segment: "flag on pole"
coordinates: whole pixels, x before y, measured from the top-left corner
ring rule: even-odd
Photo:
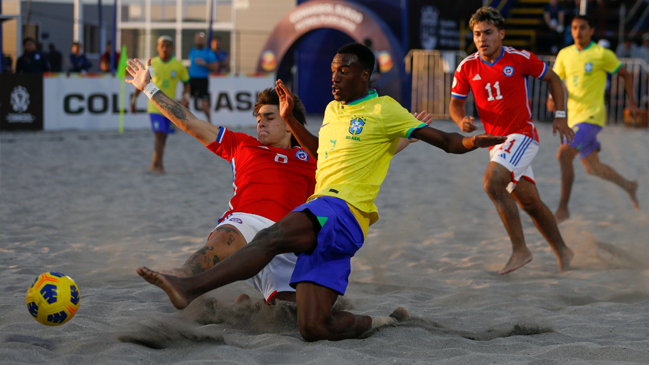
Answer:
[[[119,134],[123,133],[124,119],[124,114],[125,80],[127,64],[128,57],[127,56],[127,50],[126,45],[122,45],[122,49],[117,69],[116,74],[121,84],[121,89],[119,101]]]

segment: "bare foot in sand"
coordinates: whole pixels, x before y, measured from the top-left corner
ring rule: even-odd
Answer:
[[[235,300],[235,304],[239,305],[246,304],[252,304],[252,301],[250,297],[246,294],[240,294]]]
[[[149,283],[157,286],[165,291],[175,308],[182,309],[188,306],[194,298],[184,292],[178,282],[180,279],[173,276],[168,276],[149,269],[145,267],[141,267],[137,269],[137,273],[145,280]]]
[[[158,273],[169,276],[174,276],[180,278],[185,278],[191,276],[192,276],[183,270],[179,268],[175,268],[175,269],[166,270],[162,270]]]
[[[554,215],[557,225],[569,219],[570,215],[568,209],[566,209],[558,208]]]
[[[574,252],[567,247],[564,248],[566,249],[561,252],[562,253],[557,253],[557,257],[560,270],[561,273],[566,272],[564,271],[570,270],[570,264],[574,256]]]
[[[518,269],[530,262],[533,258],[532,254],[528,249],[513,252],[510,258],[505,266],[498,274],[503,275]]]
[[[636,194],[638,187],[638,183],[637,181],[633,181],[632,180],[630,189],[627,192],[632,202],[633,206],[636,211],[640,211],[639,203]]]
[[[409,314],[407,310],[403,307],[399,307],[393,311],[390,315],[389,317],[391,317],[397,320],[397,322],[403,322],[409,318]]]

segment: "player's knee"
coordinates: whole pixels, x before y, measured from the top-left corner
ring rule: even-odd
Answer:
[[[538,202],[533,201],[529,200],[531,201],[520,201],[519,205],[527,214],[531,216],[535,216],[539,211],[539,207],[537,203]]]
[[[496,197],[500,195],[504,190],[505,192],[503,184],[499,181],[495,179],[487,177],[486,176],[483,180],[483,187],[486,193],[491,197]]]

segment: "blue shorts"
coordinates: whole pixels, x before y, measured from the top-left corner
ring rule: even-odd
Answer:
[[[324,196],[312,200],[294,209],[299,212],[307,210],[315,215],[321,226],[320,230],[317,236],[317,244],[313,251],[298,254],[297,262],[290,281],[291,287],[295,288],[299,282],[312,282],[331,289],[343,296],[348,285],[348,280],[351,270],[351,259],[364,242],[364,234],[358,222],[345,201],[338,198]]]
[[[575,133],[573,141],[569,145],[569,146],[578,150],[580,158],[583,159],[590,155],[594,150],[600,151],[600,143],[595,136],[603,129],[600,126],[588,123],[579,123],[571,127]]]
[[[152,129],[154,133],[162,132],[166,134],[173,134],[175,131],[175,125],[167,118],[163,115],[154,113],[149,113],[150,117]]]

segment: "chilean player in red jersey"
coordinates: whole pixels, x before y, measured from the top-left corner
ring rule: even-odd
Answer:
[[[540,233],[544,236],[556,254],[561,272],[568,269],[574,253],[566,246],[559,231],[553,214],[541,200],[535,185],[531,164],[539,148],[538,134],[531,119],[531,108],[528,98],[527,75],[546,81],[558,105],[564,106],[563,90],[560,78],[531,52],[502,46],[502,41],[505,35],[504,18],[492,7],[482,7],[471,17],[470,24],[478,52],[467,57],[458,65],[453,83],[450,113],[453,120],[465,132],[471,132],[477,129],[474,118],[465,115],[464,104],[469,91],[473,92],[477,108],[486,133],[507,137],[506,142],[489,148],[491,160],[483,178],[484,188],[496,207],[512,242],[513,252],[507,263],[499,273],[506,274],[523,266],[532,260],[532,254],[526,246],[521,222],[516,203],[531,217]],[[559,132],[561,138],[571,140],[575,134],[567,125],[564,109],[563,113],[557,112],[553,125],[553,133]]]

